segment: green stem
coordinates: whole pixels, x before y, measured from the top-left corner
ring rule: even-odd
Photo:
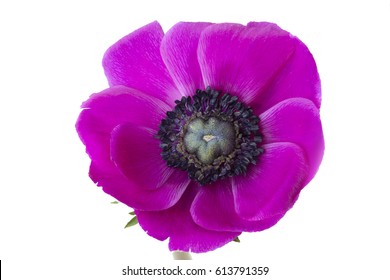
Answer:
[[[192,260],[192,257],[190,253],[181,251],[174,251],[173,253],[172,251],[173,259],[176,260]]]

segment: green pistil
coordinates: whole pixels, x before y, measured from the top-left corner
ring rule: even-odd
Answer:
[[[188,172],[189,178],[198,181],[202,186],[219,180],[246,173],[249,164],[256,164],[259,155],[265,151],[259,146],[262,140],[259,127],[259,118],[254,114],[252,109],[239,101],[237,95],[223,94],[208,87],[205,91],[197,90],[195,95],[191,97],[184,97],[180,100],[175,100],[176,106],[172,111],[167,112],[166,118],[161,121],[157,137],[160,141],[161,155],[169,167],[177,168]]]
[[[211,164],[218,157],[222,155],[227,156],[234,150],[236,136],[234,127],[231,123],[223,121],[215,117],[211,117],[206,120],[200,118],[196,118],[188,123],[186,132],[183,141],[185,147],[188,152],[197,156],[198,160],[204,164]]]

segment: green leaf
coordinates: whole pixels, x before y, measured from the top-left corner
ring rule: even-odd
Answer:
[[[239,237],[237,237],[232,241],[239,243],[240,243],[240,241]]]
[[[135,225],[138,224],[138,220],[136,216],[134,216],[126,225],[124,228],[127,228]]]
[[[111,204],[119,204],[119,202],[117,201],[112,201]]]
[[[128,215],[135,215],[135,212],[133,211],[128,213],[130,214]]]

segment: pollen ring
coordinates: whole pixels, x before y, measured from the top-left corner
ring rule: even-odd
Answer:
[[[168,166],[175,167],[188,172],[190,178],[197,181],[202,185],[208,184],[224,178],[246,173],[249,164],[256,164],[259,155],[265,151],[259,145],[262,139],[259,129],[259,117],[253,114],[253,110],[238,100],[237,95],[223,94],[208,87],[205,91],[197,90],[193,97],[184,97],[180,100],[175,100],[176,106],[172,111],[167,112],[167,117],[161,121],[157,137],[161,141],[160,146],[162,150],[161,156],[166,161]]]

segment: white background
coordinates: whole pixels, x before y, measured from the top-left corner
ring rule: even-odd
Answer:
[[[326,143],[325,157],[316,177],[303,191],[296,205],[275,227],[263,232],[241,235],[241,244],[233,243],[213,252],[193,256],[192,267],[215,267],[223,265],[245,265],[270,266],[271,272],[265,279],[389,279],[389,201],[390,143],[389,134],[390,54],[390,1],[262,1],[140,1],[111,1],[0,1],[0,8],[0,185],[0,256],[4,279],[126,279],[121,274],[121,268],[140,264],[153,268],[172,263],[166,242],[160,242],[148,236],[138,227],[123,229],[129,218],[127,206],[110,204],[113,199],[94,186],[88,175],[89,160],[74,128],[80,105],[91,94],[108,87],[101,65],[102,54],[109,46],[128,33],[154,20],[159,20],[165,31],[178,21],[236,22],[245,24],[249,21],[272,21],[297,36],[308,45],[316,60],[322,81],[323,101],[321,111]]]

